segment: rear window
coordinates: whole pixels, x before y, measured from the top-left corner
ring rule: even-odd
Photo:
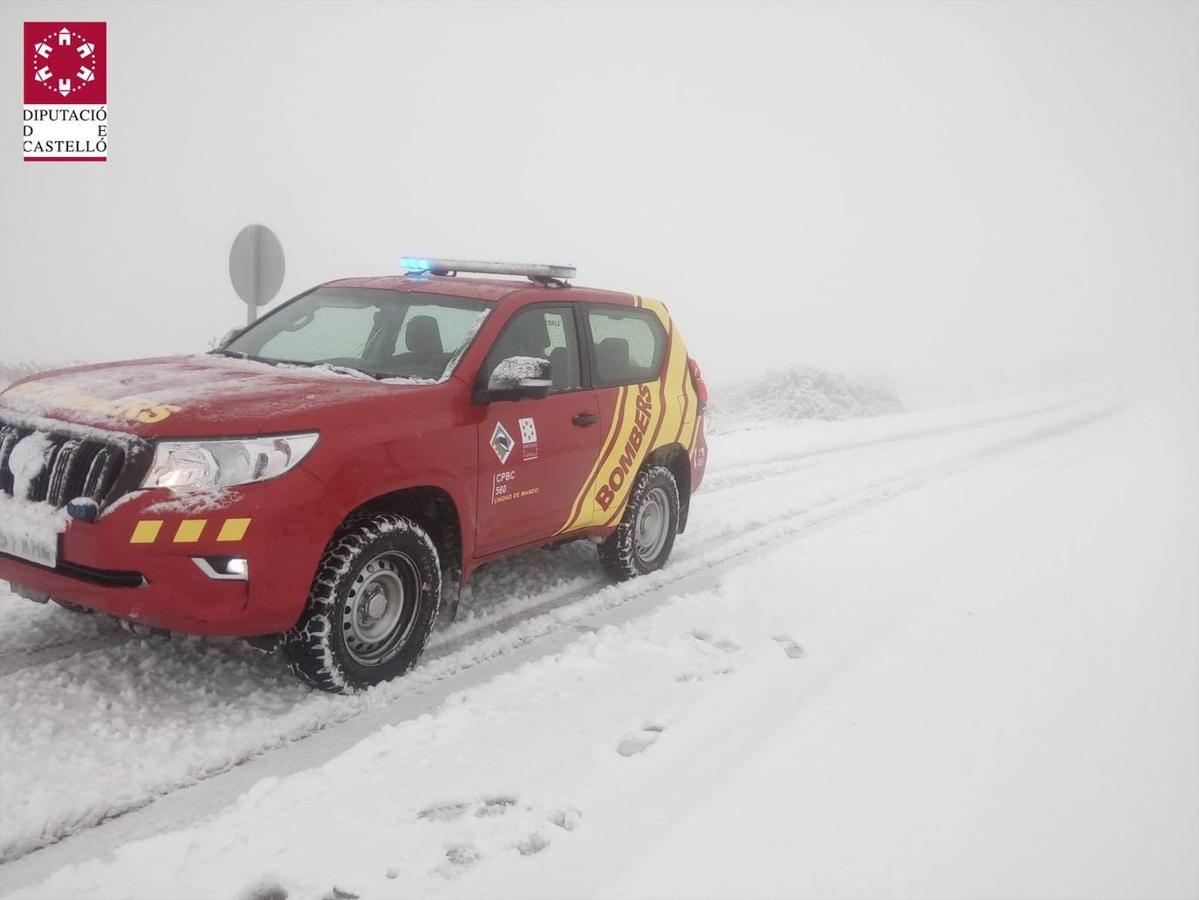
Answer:
[[[588,321],[592,338],[596,368],[594,381],[597,386],[612,386],[656,380],[660,373],[666,342],[665,330],[654,313],[645,310],[604,307],[587,307]]]

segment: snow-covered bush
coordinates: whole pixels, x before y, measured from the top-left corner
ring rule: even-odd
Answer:
[[[899,412],[902,406],[897,396],[882,384],[853,378],[807,366],[795,366],[772,371],[745,382],[714,391],[710,406],[722,430],[731,422],[760,419],[795,421],[808,419],[835,420],[881,415]]]

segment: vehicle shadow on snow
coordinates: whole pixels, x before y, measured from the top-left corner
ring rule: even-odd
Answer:
[[[106,615],[76,613],[51,604],[39,605],[14,596],[5,596],[4,632],[12,637],[0,650],[0,679],[27,670],[71,668],[75,656],[85,656],[93,663],[87,679],[99,690],[109,673],[117,690],[137,689],[140,675],[154,670],[156,686],[161,690],[163,676],[173,671],[178,677],[174,687],[184,691],[190,682],[212,699],[241,697],[245,693],[278,687],[293,698],[309,692],[295,681],[281,652],[266,652],[241,639],[196,637],[128,627]],[[556,597],[563,591],[603,582],[594,548],[590,542],[577,542],[555,550],[535,549],[494,562],[479,569],[462,593],[455,622],[442,621],[431,639],[430,657],[451,653],[470,643],[479,630],[495,630],[540,605],[547,594]],[[128,678],[118,678],[121,667],[128,667]],[[103,651],[104,663],[97,665],[97,651]]]
[[[548,595],[554,595],[558,589],[574,587],[587,583],[606,584],[594,544],[589,541],[581,540],[552,549],[535,549],[489,563],[476,571],[467,587],[463,590],[454,626],[443,624],[442,629],[453,634],[483,620],[491,621],[502,615],[522,612],[534,608]]]

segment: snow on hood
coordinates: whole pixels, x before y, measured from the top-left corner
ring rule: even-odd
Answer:
[[[48,372],[16,383],[0,394],[0,412],[7,418],[52,419],[85,426],[146,436],[205,435],[230,432],[245,433],[271,430],[271,421],[319,405],[349,402],[420,385],[396,384],[393,378],[385,385],[365,374],[323,367],[281,366],[208,355],[199,355],[129,361]]]

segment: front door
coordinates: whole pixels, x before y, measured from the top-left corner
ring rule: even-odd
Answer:
[[[516,356],[543,358],[550,362],[553,387],[545,398],[490,402],[479,430],[477,553],[482,556],[549,539],[565,525],[597,457],[601,439],[596,392],[582,387],[580,348],[572,307],[539,304],[520,310],[504,328],[485,361],[480,381],[484,384],[499,361]]]

